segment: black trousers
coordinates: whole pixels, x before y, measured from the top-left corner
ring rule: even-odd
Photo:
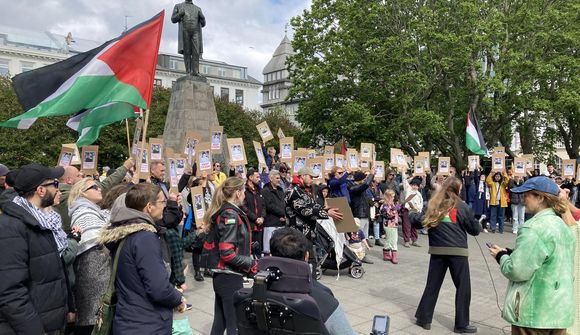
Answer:
[[[455,305],[455,327],[466,327],[469,323],[469,312],[471,296],[470,277],[468,257],[460,256],[431,255],[426,286],[419,305],[415,314],[418,322],[423,323],[431,323],[432,321],[435,307],[441,286],[443,282],[448,268],[449,268],[453,282],[456,288]]]
[[[211,331],[211,335],[222,335],[227,328],[227,335],[233,335],[237,334],[237,323],[234,305],[234,292],[235,292],[243,287],[243,279],[240,275],[220,273],[215,273],[213,277],[213,287],[215,295],[214,310],[214,319]]]

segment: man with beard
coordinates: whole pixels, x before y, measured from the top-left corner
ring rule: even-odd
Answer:
[[[66,321],[67,303],[67,286],[61,256],[67,247],[67,237],[61,228],[60,216],[53,211],[43,210],[55,204],[55,198],[59,197],[58,180],[65,173],[62,167],[52,168],[32,163],[10,173],[9,177],[13,182],[13,187],[18,194],[12,202],[7,202],[2,205],[3,213],[0,218],[0,271],[0,334],[43,334],[63,329]]]

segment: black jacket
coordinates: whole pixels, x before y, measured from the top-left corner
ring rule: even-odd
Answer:
[[[514,180],[515,179],[510,179],[508,183],[508,189],[510,192],[509,194],[510,198],[510,203],[514,205],[517,205],[522,204],[523,206],[523,194],[521,193],[515,193],[511,192],[511,190],[522,185],[524,181],[522,179],[519,183]]]
[[[63,329],[66,321],[67,305],[67,290],[65,274],[63,264],[52,232],[41,228],[36,219],[20,206],[12,202],[5,202],[2,207],[3,213],[0,218],[0,334],[38,334]]]
[[[428,229],[429,243],[429,253],[439,255],[468,256],[467,234],[474,236],[478,236],[482,229],[481,225],[475,218],[473,212],[465,202],[459,201],[454,209],[449,213],[449,222],[441,221],[437,227]]]
[[[280,227],[285,226],[285,221],[281,221],[280,218],[285,218],[286,214],[285,204],[284,197],[284,193],[281,187],[274,189],[271,183],[267,183],[262,190],[262,195],[266,212],[264,223],[264,227]]]
[[[350,205],[355,218],[369,218],[370,214],[370,205],[369,200],[365,194],[371,183],[374,178],[374,174],[369,174],[366,178],[363,183],[359,184],[355,183],[349,185],[348,189],[350,194],[351,201]]]
[[[261,217],[261,218],[265,218],[266,214],[266,210],[264,204],[264,200],[262,196],[261,191],[256,187],[254,192],[246,185],[245,198],[244,202],[243,209],[246,213],[252,229],[254,231],[261,231],[263,227],[256,225],[256,220]]]

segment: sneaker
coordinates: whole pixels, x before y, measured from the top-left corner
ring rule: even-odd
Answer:
[[[410,243],[408,242],[404,242],[404,247],[409,248],[410,248]]]
[[[192,304],[186,304],[186,308],[185,311],[188,311],[192,309],[193,308]]]
[[[513,230],[515,231],[512,231],[512,233],[517,235],[518,231],[517,230]]]
[[[417,247],[421,247],[421,245],[420,245],[415,241],[411,243],[412,246]]]
[[[483,232],[488,233],[488,230],[484,228],[483,231]]]

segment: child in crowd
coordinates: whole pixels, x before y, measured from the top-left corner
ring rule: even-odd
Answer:
[[[353,251],[362,262],[369,264],[374,264],[366,255],[366,251],[370,249],[368,242],[365,235],[362,230],[359,229],[357,232],[346,233],[346,238],[348,243],[348,247]],[[356,225],[360,227],[360,222],[358,218],[355,218]]]
[[[399,217],[398,212],[400,208],[399,204],[395,204],[395,192],[389,189],[386,189],[384,197],[384,202],[378,211],[385,230],[385,235],[386,241],[383,250],[383,257],[384,261],[390,261],[394,264],[398,263],[397,251],[398,233],[397,229]]]

